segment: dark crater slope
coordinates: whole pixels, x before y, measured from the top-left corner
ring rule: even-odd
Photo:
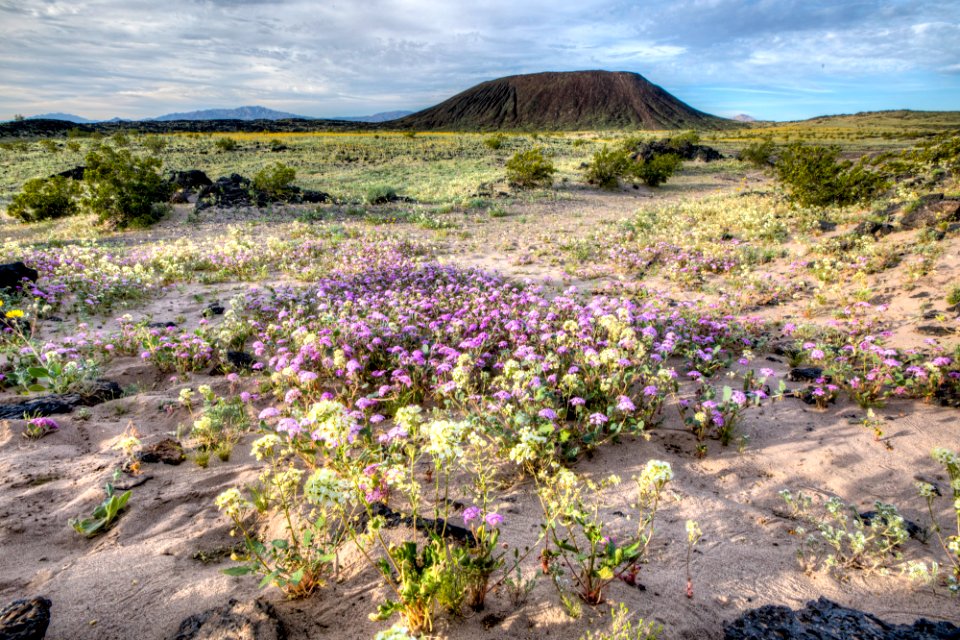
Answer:
[[[635,72],[579,71],[575,72],[548,72],[507,77],[482,83],[439,104],[391,123],[392,127],[422,130],[576,130],[630,128],[653,129],[713,129],[743,126],[739,123],[697,111]]]

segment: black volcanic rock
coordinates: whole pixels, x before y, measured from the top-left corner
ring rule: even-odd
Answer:
[[[724,640],[956,640],[960,640],[960,628],[947,622],[934,622],[921,618],[911,625],[890,624],[872,615],[841,606],[821,596],[820,600],[808,602],[805,608],[795,611],[783,606],[768,605],[747,612],[724,628]]]
[[[631,128],[654,129],[709,128],[741,126],[737,123],[704,113],[692,108],[638,74],[625,72],[591,71],[553,72],[512,76],[481,83],[437,105],[391,123],[394,127],[427,130],[525,129],[546,130]]]
[[[16,600],[0,610],[0,640],[43,640],[50,622],[50,615],[51,601],[43,597],[34,597],[36,598]]]
[[[194,169],[183,171],[172,171],[167,180],[180,189],[192,190],[212,185],[210,178],[202,171]]]
[[[0,264],[0,290],[12,291],[21,286],[24,280],[29,280],[35,282],[39,276],[38,272],[34,269],[26,266],[22,261],[5,264]]]

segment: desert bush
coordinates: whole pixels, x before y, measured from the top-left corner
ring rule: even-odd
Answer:
[[[745,147],[738,152],[737,159],[741,161],[746,162],[758,168],[768,168],[774,165],[773,155],[776,148],[772,138],[766,138],[760,142],[755,142]]]
[[[122,131],[117,131],[111,138],[113,144],[119,147],[125,147],[129,146],[130,142],[129,137],[126,132]]]
[[[953,306],[960,305],[960,286],[954,286],[946,296],[946,301],[948,305]]]
[[[235,139],[228,137],[224,137],[216,140],[214,144],[217,149],[225,152],[234,151],[238,148],[239,144]]]
[[[672,136],[668,139],[668,143],[671,148],[679,150],[689,145],[698,145],[701,139],[699,134],[695,131],[687,131],[680,134]]]
[[[597,185],[603,188],[617,188],[620,179],[627,171],[631,161],[625,149],[610,149],[606,145],[595,153],[585,172],[585,177],[588,183]]]
[[[369,204],[383,204],[398,200],[397,191],[393,187],[386,185],[376,185],[369,188],[365,195],[365,201]]]
[[[143,147],[150,151],[152,153],[157,154],[163,151],[167,146],[167,141],[164,139],[156,135],[149,135],[144,138],[142,143]]]
[[[85,206],[98,215],[101,222],[120,227],[149,225],[160,219],[167,208],[162,205],[170,196],[170,186],[159,173],[162,162],[156,157],[137,157],[127,150],[115,150],[109,147],[101,147],[88,153],[85,160],[86,166],[84,180],[89,187],[84,199]]]
[[[682,159],[678,156],[673,154],[655,155],[647,161],[640,160],[632,163],[628,166],[628,175],[634,177],[650,187],[657,187],[666,182],[682,165]]]
[[[502,148],[506,141],[506,136],[500,132],[487,137],[483,141],[484,146],[492,150],[498,150]]]
[[[867,200],[875,195],[886,185],[886,181],[881,174],[868,170],[863,160],[857,163],[840,160],[840,146],[807,145],[802,143],[793,143],[784,150],[774,166],[776,178],[787,188],[790,200],[802,206],[848,206]]]
[[[50,139],[42,139],[39,143],[42,148],[46,151],[50,153],[57,153],[59,150],[59,148],[55,141]]]
[[[508,183],[513,186],[524,188],[530,188],[540,186],[548,187],[552,184],[553,176],[557,170],[551,161],[544,156],[542,149],[538,148],[533,148],[523,151],[517,152],[506,162],[506,172]]]
[[[292,185],[296,175],[295,169],[282,163],[275,163],[264,168],[259,171],[253,176],[252,181],[253,188],[257,191],[265,193],[272,199],[281,199],[290,194]]]
[[[14,196],[7,210],[8,214],[24,222],[33,222],[42,220],[60,218],[78,213],[79,209],[78,198],[80,194],[80,186],[74,181],[61,175],[48,178],[41,178],[29,180],[24,184],[22,192]]]

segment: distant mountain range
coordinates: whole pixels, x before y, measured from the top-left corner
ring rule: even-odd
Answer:
[[[142,120],[159,122],[176,121],[239,120],[241,121],[295,119],[300,120],[316,120],[321,119],[279,111],[260,106],[244,106],[232,109],[212,109],[187,112],[172,113]],[[82,124],[92,124],[100,122],[125,122],[120,118],[113,118],[109,120],[93,120],[67,113],[57,112],[28,116],[26,120],[56,120]],[[390,111],[364,116],[353,116],[322,118],[324,120],[335,120],[380,123],[410,115],[411,111]]]

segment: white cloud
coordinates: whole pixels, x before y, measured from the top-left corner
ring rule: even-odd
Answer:
[[[347,115],[374,110],[423,107],[485,79],[516,73],[597,68],[638,71],[669,90],[697,93],[702,85],[725,85],[761,91],[771,87],[816,92],[823,82],[919,71],[952,75],[960,69],[958,26],[947,18],[960,15],[960,0],[921,3],[896,0],[845,2],[798,0],[680,0],[672,3],[583,0],[490,0],[483,2],[428,0],[307,1],[149,0],[0,0],[0,119],[7,113],[64,110],[95,117],[156,115],[165,111],[259,103],[308,115]],[[709,112],[711,104],[695,104]]]

